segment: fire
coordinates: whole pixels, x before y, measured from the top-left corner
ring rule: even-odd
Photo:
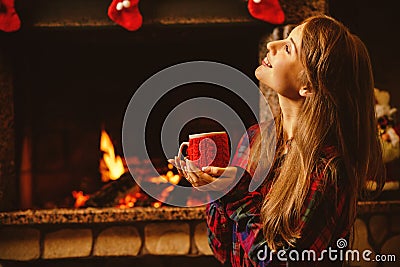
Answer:
[[[116,206],[117,207],[122,209],[145,206],[151,206],[155,208],[160,208],[164,206],[164,204],[175,188],[175,185],[178,185],[181,179],[180,175],[174,173],[173,170],[174,166],[172,164],[168,164],[168,169],[162,168],[158,171],[165,173],[154,177],[151,176],[152,171],[151,160],[141,160],[135,157],[126,159],[116,155],[115,149],[110,137],[104,129],[101,132],[100,145],[100,149],[103,153],[102,160],[101,158],[99,168],[101,175],[101,180],[104,182],[108,182],[111,180],[110,184],[118,185],[120,181],[125,182],[118,179],[127,172],[127,165],[131,166],[135,170],[135,174],[142,178],[148,183],[163,184],[160,188],[164,188],[158,194],[157,201],[144,192],[142,192],[138,186],[133,187],[126,192],[122,192],[124,196],[118,196],[118,199],[113,200]],[[90,198],[91,199],[92,195],[86,195],[81,191],[73,191],[72,194],[75,199],[75,207],[78,208],[84,206]],[[103,192],[104,188],[109,189],[110,187],[106,185],[96,192]],[[190,198],[189,202],[194,202]]]
[[[150,182],[158,184],[163,183],[170,183],[176,185],[178,184],[181,178],[179,175],[173,173],[172,168],[173,170],[173,166],[172,164],[168,164],[168,167],[169,171],[165,174],[158,176],[150,178],[149,179]]]
[[[100,170],[102,175],[102,182],[106,182],[110,180],[117,180],[125,172],[125,168],[121,157],[115,154],[114,147],[110,138],[106,131],[102,130],[101,134],[100,145],[100,151],[104,152],[103,157],[101,164],[105,165],[105,169],[104,166],[100,166]]]
[[[82,191],[73,191],[72,194],[75,199],[75,202],[74,207],[77,208],[82,207],[86,202],[89,198],[89,196],[84,194]]]
[[[134,207],[137,200],[141,198],[141,193],[137,193],[133,194],[129,193],[124,197],[119,200],[118,208],[130,208]]]

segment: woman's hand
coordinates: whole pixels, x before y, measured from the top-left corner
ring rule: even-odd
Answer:
[[[177,157],[173,159],[167,160],[172,164],[178,169],[179,174],[187,179],[191,183],[193,187],[201,191],[219,191],[223,190],[229,186],[236,178],[237,168],[231,166],[224,168],[210,166],[204,167],[200,170],[193,162],[187,159],[183,160]]]

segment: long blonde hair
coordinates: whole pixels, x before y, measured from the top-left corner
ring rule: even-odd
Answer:
[[[306,98],[298,119],[299,123],[296,128],[291,146],[279,171],[273,179],[273,189],[267,194],[261,209],[261,220],[263,225],[266,242],[271,249],[275,249],[286,243],[294,247],[296,239],[301,237],[300,221],[302,208],[310,186],[310,176],[321,159],[322,148],[327,145],[334,145],[345,168],[350,197],[349,209],[349,224],[353,223],[356,213],[357,200],[360,196],[365,184],[366,178],[378,181],[378,185],[383,185],[383,167],[381,147],[378,138],[374,108],[374,84],[371,64],[368,52],[362,41],[354,35],[342,24],[334,19],[324,15],[318,15],[305,20],[304,24],[300,59],[305,71],[302,77],[312,92],[312,96]],[[325,172],[330,174],[324,185],[336,182],[338,160],[334,158],[325,163]],[[259,160],[260,152],[254,149],[250,158],[253,163]],[[278,135],[282,139],[282,128],[279,116],[276,123]],[[277,144],[277,154],[281,150],[283,143],[281,139]]]

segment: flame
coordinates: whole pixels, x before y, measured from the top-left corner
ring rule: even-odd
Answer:
[[[170,183],[176,185],[178,184],[181,178],[178,174],[174,174],[172,170],[173,169],[173,165],[172,164],[168,164],[168,168],[169,170],[166,174],[154,177],[149,178],[149,181],[153,183],[159,184],[164,183]]]
[[[73,191],[72,194],[75,199],[75,202],[74,207],[77,208],[78,208],[84,205],[89,198],[89,196],[84,194],[82,191]]]
[[[102,174],[102,180],[106,183],[109,179],[113,180],[117,180],[123,173],[124,175],[125,170],[123,162],[120,156],[116,156],[115,154],[114,147],[111,140],[109,136],[104,129],[103,131],[102,129],[101,135],[100,146],[100,150],[105,153],[103,155],[103,160],[109,172],[108,176]]]

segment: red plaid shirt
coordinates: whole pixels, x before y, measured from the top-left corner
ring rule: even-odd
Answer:
[[[256,190],[248,193],[248,188],[251,178],[249,173],[245,172],[238,184],[225,196],[208,204],[206,209],[209,243],[217,259],[226,266],[285,266],[289,263],[284,261],[275,253],[271,253],[264,238],[260,218],[260,210],[265,196],[271,188],[271,182],[266,182]],[[349,194],[346,188],[346,178],[344,170],[340,170],[335,184],[327,186],[323,191],[321,185],[327,179],[326,164],[320,163],[310,177],[311,181],[307,197],[302,209],[301,226],[301,237],[296,242],[296,247],[289,249],[298,251],[300,255],[302,250],[311,250],[316,253],[317,261],[311,262],[302,262],[307,266],[326,266],[331,262],[327,261],[327,255],[322,254],[325,261],[318,260],[323,250],[330,248],[337,249],[336,242],[343,237],[347,242],[350,228],[348,217],[348,202]],[[242,168],[250,172],[247,168],[247,160],[249,151],[255,136],[259,130],[259,126],[253,126],[248,131],[249,141],[245,134],[240,141],[232,165]],[[325,162],[337,155],[334,147],[325,147],[321,162]],[[279,171],[280,162],[277,166],[273,166],[271,171]],[[335,266],[341,265],[340,261]],[[295,265],[301,265],[298,261]]]

